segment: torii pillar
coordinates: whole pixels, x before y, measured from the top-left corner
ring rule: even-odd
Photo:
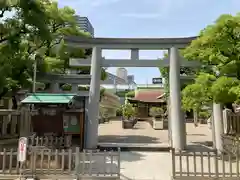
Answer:
[[[88,116],[86,128],[86,136],[87,134],[86,140],[86,144],[85,148],[88,149],[96,149],[98,144],[98,127],[99,121],[98,123],[99,111],[100,89],[101,72],[102,50],[102,49],[98,47],[94,47],[92,51],[91,70],[91,80],[89,94],[89,95]]]
[[[178,50],[179,49],[175,47],[171,47],[169,52],[170,58],[170,62],[169,66],[170,70],[169,74],[170,94],[170,111],[171,125],[172,147],[176,149],[177,150],[181,150],[185,149],[186,145],[186,135],[185,118],[182,111],[181,106],[181,99],[180,78],[180,56]]]

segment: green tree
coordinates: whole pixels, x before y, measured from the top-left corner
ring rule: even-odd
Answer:
[[[205,29],[200,32],[200,36],[196,40],[192,41],[191,45],[187,47],[184,51],[184,57],[188,59],[196,59],[200,61],[204,65],[210,66],[209,65],[213,66],[212,70],[216,71],[220,75],[230,75],[236,77],[240,80],[240,47],[239,42],[240,16],[239,14],[235,16],[229,15],[222,15],[216,20],[215,24],[207,26]]]
[[[29,69],[33,69],[31,67],[32,61],[27,51],[27,47],[25,45],[26,39],[25,41],[26,34],[29,34],[30,32],[35,33],[38,37],[42,39],[46,39],[50,38],[50,33],[46,25],[47,17],[45,12],[40,1],[24,0],[5,0],[0,2],[0,53],[1,57],[0,62],[0,98],[5,95],[9,92],[14,92],[20,87],[25,87],[28,83],[27,79],[29,79]]]
[[[64,40],[63,41],[64,36],[90,37],[90,34],[82,31],[77,24],[76,18],[75,17],[76,15],[74,10],[68,7],[58,8],[58,2],[51,3],[46,3],[45,6],[46,11],[49,18],[48,23],[48,27],[51,33],[51,40],[46,41],[41,44],[47,45],[43,47],[46,49],[45,56],[46,56],[45,61],[45,71],[49,72],[65,74],[67,69],[70,69],[69,64],[70,58],[86,58],[91,55],[91,50],[87,49],[88,50],[81,49],[77,47],[68,47]],[[90,74],[90,67],[78,67],[72,68],[71,69],[76,69],[82,74]],[[101,79],[104,80],[107,78],[107,73],[106,75],[105,69],[102,69]]]
[[[212,100],[213,97],[212,96],[211,89],[212,85],[216,79],[217,78],[213,75],[205,73],[200,73],[196,78],[194,83],[186,86],[182,91],[182,104],[184,109],[188,111],[192,110],[199,111],[203,106],[207,106]]]
[[[195,88],[195,94],[202,94],[202,96],[207,96],[207,98],[210,93],[215,102],[224,103],[228,106],[232,104],[238,97],[237,92],[237,86],[238,82],[236,79],[240,80],[240,45],[239,41],[240,23],[240,16],[239,14],[235,16],[229,15],[223,15],[218,18],[214,24],[208,26],[203,30],[200,33],[199,37],[190,44],[183,52],[184,57],[190,60],[192,59],[200,61],[203,65],[200,71],[209,73],[212,75],[216,76],[216,80],[212,84],[211,89],[210,87],[205,91],[201,91],[204,87]],[[192,101],[198,101],[199,96],[192,96],[186,91],[190,88],[187,86],[184,95],[188,99],[192,98]],[[194,86],[203,86],[202,84],[198,85],[195,84]]]
[[[33,66],[34,61],[32,56],[35,55],[41,60],[37,62],[38,71],[42,72],[65,73],[69,67],[68,63],[70,57],[85,57],[91,54],[91,51],[77,48],[68,48],[64,42],[63,37],[68,35],[83,36],[89,36],[85,33],[76,25],[75,12],[70,7],[58,8],[57,2],[53,2],[49,0],[23,0],[9,1],[5,0],[0,2],[0,53],[1,57],[0,62],[0,98],[8,93],[14,97],[15,92],[22,88],[29,88],[32,82]],[[103,69],[102,77],[106,79],[106,74]],[[9,16],[4,13],[8,12],[12,15]]]
[[[166,95],[167,96],[169,96],[169,67],[159,67],[160,73],[161,73],[161,77],[164,78],[164,87]],[[180,74],[183,75],[193,75],[195,71],[196,70],[188,67],[180,67]],[[181,89],[182,89],[190,82],[186,82],[182,81],[181,84]],[[162,59],[160,59],[161,61],[166,58],[168,58],[168,53],[165,53]]]

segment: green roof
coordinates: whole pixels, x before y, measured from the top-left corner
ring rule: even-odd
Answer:
[[[23,100],[22,99],[21,103],[28,104],[60,104],[65,104],[69,103],[76,94],[60,94],[42,93],[35,93],[30,95]]]

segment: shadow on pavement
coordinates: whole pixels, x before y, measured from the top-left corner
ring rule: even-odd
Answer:
[[[145,144],[152,143],[161,143],[158,138],[150,137],[151,136],[134,135],[129,135],[125,136],[119,135],[101,135],[98,137],[99,143],[147,143]]]
[[[130,152],[122,152],[120,157],[121,161],[122,163],[122,161],[129,162],[139,161],[143,159],[144,155],[140,153],[136,152],[128,151]]]
[[[206,136],[206,134],[191,134],[187,133],[188,136]]]
[[[198,144],[209,147],[213,147],[213,142],[211,141],[205,141],[201,142],[193,142],[191,143]]]

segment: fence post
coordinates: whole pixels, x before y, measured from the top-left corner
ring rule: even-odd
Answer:
[[[219,176],[219,174],[218,169],[219,171],[218,164],[218,154],[217,149],[215,152],[214,150],[215,162],[215,170],[216,178],[220,177]]]
[[[176,175],[175,172],[176,174],[176,169],[175,164],[176,166],[175,157],[175,149],[173,148],[171,149],[172,163],[172,179],[175,179]]]
[[[121,173],[121,150],[119,146],[118,151],[118,163],[117,161],[118,165],[118,175],[120,179]]]
[[[76,147],[75,160],[75,173],[78,178],[79,171],[78,173],[79,170],[80,160],[80,148],[78,147]]]
[[[8,120],[8,116],[4,115],[3,117],[2,128],[2,134],[4,137],[7,133],[7,128]]]

